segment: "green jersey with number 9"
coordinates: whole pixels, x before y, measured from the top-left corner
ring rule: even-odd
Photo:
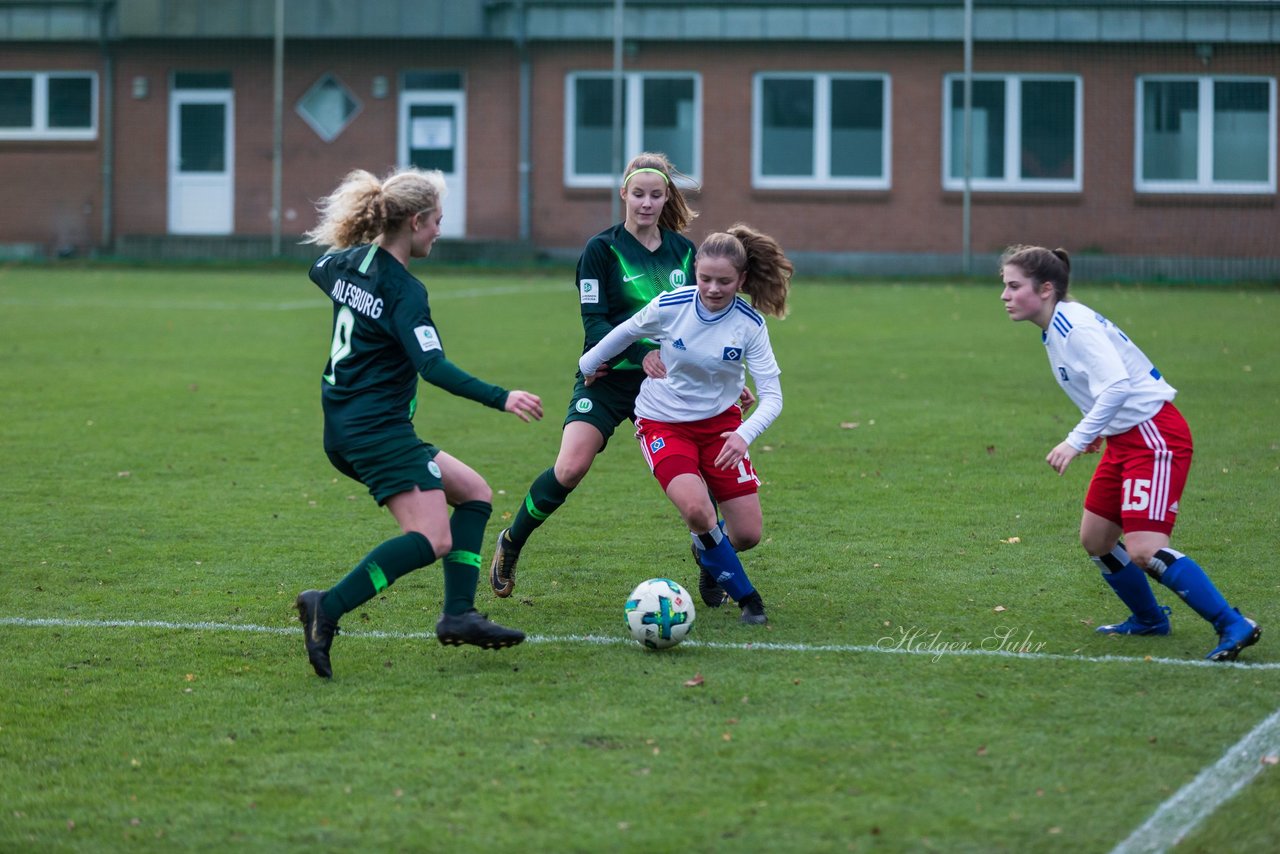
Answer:
[[[329,357],[322,380],[325,449],[337,451],[368,446],[391,436],[413,434],[419,376],[446,390],[502,410],[508,391],[465,374],[448,361],[429,309],[427,289],[390,254],[375,244],[354,247],[321,257],[311,266],[309,277],[333,302],[333,328]]]

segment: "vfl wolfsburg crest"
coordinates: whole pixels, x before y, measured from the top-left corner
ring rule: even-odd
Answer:
[[[438,464],[434,460],[430,460],[428,465],[428,469],[432,476],[438,478],[442,478],[442,473]]]
[[[670,272],[669,280],[673,288],[683,287],[687,283],[685,272],[681,269],[675,269]]]
[[[575,407],[577,411],[584,414],[591,411],[593,407],[593,402],[589,399],[578,399]]]

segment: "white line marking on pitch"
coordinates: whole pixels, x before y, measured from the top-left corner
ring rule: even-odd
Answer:
[[[1154,854],[1168,851],[1254,778],[1265,768],[1264,757],[1274,759],[1280,752],[1280,710],[1276,710],[1234,745],[1214,764],[1205,768],[1192,780],[1157,808],[1150,818],[1114,849],[1112,854]]]
[[[872,645],[759,642],[732,642],[687,640],[683,645],[690,647],[755,651],[860,653],[896,654],[926,656],[936,659],[952,656],[974,656],[1110,664],[1149,664],[1184,667],[1203,667],[1211,669],[1235,668],[1254,672],[1280,670],[1280,662],[1213,662],[1201,659],[1180,659],[1108,655],[1090,656],[968,648],[945,650]],[[284,635],[301,633],[301,626],[282,627],[212,622],[176,622],[156,620],[92,620],[55,618],[0,617],[0,625],[35,628],[134,628],[168,630],[239,632]],[[603,645],[632,644],[631,640],[622,636],[587,635],[530,635],[525,640],[530,643]],[[344,629],[341,636],[352,638],[362,637],[403,640],[435,638],[434,633]]]
[[[1276,711],[1158,808],[1152,816],[1114,849],[1112,854],[1164,854],[1263,770],[1263,758],[1280,755],[1280,710]],[[1280,669],[1280,663],[1213,662],[1202,660],[1114,656],[1081,656],[1000,650],[962,649],[945,651],[860,645],[757,642],[741,643],[686,641],[683,645],[701,648],[797,652],[868,653],[922,655],[938,658],[947,655],[1003,657],[1055,661],[1246,669],[1252,671]],[[0,625],[33,628],[133,628],[166,630],[238,632],[280,635],[300,634],[301,628],[210,622],[177,622],[154,620],[87,620],[56,618],[0,617]],[[620,636],[574,635],[550,636],[530,635],[526,642],[601,645],[631,644],[630,640]],[[434,633],[360,630],[342,633],[344,637],[413,640],[434,638]]]

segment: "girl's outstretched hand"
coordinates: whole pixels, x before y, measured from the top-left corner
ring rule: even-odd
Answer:
[[[508,412],[516,415],[526,422],[533,420],[540,420],[543,416],[542,404],[538,396],[522,390],[511,390],[508,394],[504,409]]]

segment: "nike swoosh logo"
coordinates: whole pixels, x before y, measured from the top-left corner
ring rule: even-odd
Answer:
[[[635,274],[637,275],[628,276],[623,278],[623,283],[629,283],[634,280],[642,277],[645,274]]]

